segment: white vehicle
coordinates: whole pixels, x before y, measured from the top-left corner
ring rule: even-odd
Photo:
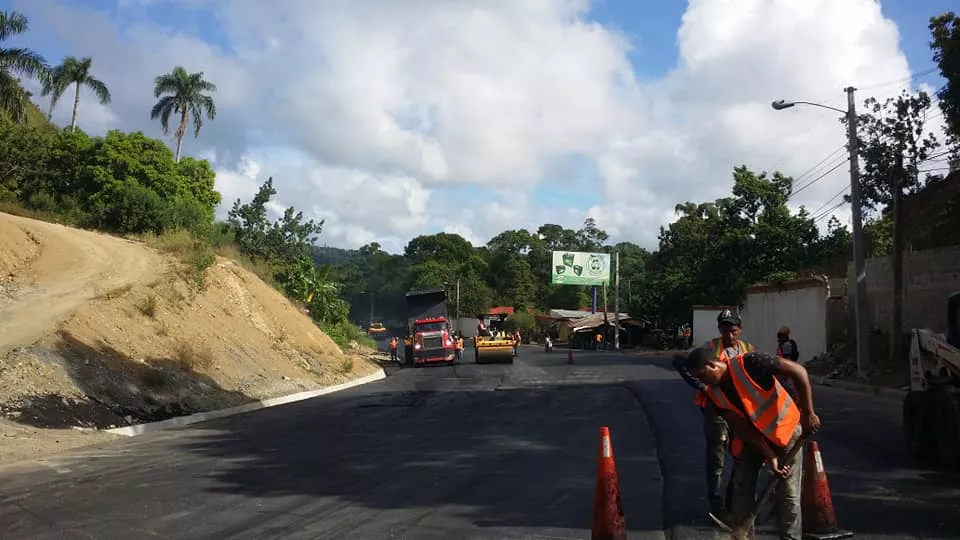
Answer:
[[[904,434],[909,451],[916,457],[935,459],[952,468],[960,467],[960,292],[951,295],[948,300],[948,328],[946,336],[927,329],[913,329],[911,333],[910,364],[910,390],[903,403],[903,418]]]

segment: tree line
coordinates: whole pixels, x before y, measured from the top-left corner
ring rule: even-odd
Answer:
[[[113,130],[101,137],[91,137],[77,127],[80,87],[88,87],[104,105],[111,100],[108,84],[94,77],[92,59],[68,57],[52,68],[40,55],[23,47],[5,47],[10,39],[29,30],[27,18],[17,12],[0,12],[0,202],[47,214],[74,225],[119,233],[156,234],[185,230],[205,245],[229,246],[261,268],[261,274],[310,311],[311,316],[340,342],[360,338],[355,323],[375,319],[403,320],[403,292],[414,289],[460,285],[460,313],[467,317],[506,304],[521,313],[552,308],[578,309],[591,304],[589,287],[550,285],[551,250],[620,252],[620,305],[630,313],[666,328],[689,317],[690,304],[736,303],[743,286],[762,281],[777,281],[812,273],[842,274],[850,257],[850,233],[834,219],[824,222],[834,208],[850,201],[843,191],[821,209],[792,212],[787,205],[793,195],[819,180],[830,163],[797,178],[740,167],[733,169],[731,194],[716,201],[679,203],[675,222],[660,228],[657,249],[651,252],[631,242],[610,243],[608,234],[589,218],[577,229],[546,223],[534,230],[506,230],[478,248],[456,234],[422,235],[411,240],[400,255],[387,253],[375,242],[354,251],[315,247],[324,223],[308,220],[292,206],[278,220],[270,220],[265,206],[276,193],[270,177],[249,202],[235,201],[226,221],[217,222],[213,215],[222,198],[214,188],[215,174],[207,161],[181,157],[182,142],[192,121],[195,138],[206,120],[215,120],[214,84],[180,66],[154,80],[156,103],[150,112],[168,135],[171,117],[175,118],[175,152],[159,139]],[[949,164],[957,162],[960,130],[960,19],[951,12],[930,19],[932,57],[947,83],[931,97],[923,92],[905,93],[882,103],[868,97],[859,120],[864,211],[868,256],[889,254],[897,241],[918,249],[960,242],[960,200],[940,195]],[[52,112],[72,85],[74,92],[73,114],[68,129],[51,124]],[[35,105],[17,77],[35,77],[50,103],[45,114]],[[946,138],[934,136],[926,124],[939,111],[947,122]]]

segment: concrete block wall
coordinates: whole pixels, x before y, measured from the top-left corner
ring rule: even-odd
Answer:
[[[929,328],[938,332],[946,332],[946,299],[949,294],[960,290],[960,246],[951,246],[943,248],[911,252],[904,254],[904,285],[903,332],[907,332],[912,328]],[[892,322],[893,282],[892,257],[879,257],[866,260],[866,275],[868,294],[868,312],[871,329],[889,333]],[[847,310],[852,321],[853,297],[855,292],[854,269],[852,262],[848,266]]]

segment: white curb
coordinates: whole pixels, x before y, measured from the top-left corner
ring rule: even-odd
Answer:
[[[381,367],[377,372],[345,383],[304,392],[262,400],[242,405],[219,410],[196,413],[191,415],[171,418],[166,420],[104,430],[110,433],[126,436],[133,436],[196,423],[245,413],[261,409],[303,400],[340,391],[386,378],[386,374]]]

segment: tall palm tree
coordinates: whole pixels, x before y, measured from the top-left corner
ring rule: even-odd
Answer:
[[[14,122],[25,122],[27,118],[26,107],[29,99],[28,95],[21,85],[17,75],[32,77],[44,77],[47,72],[46,62],[42,56],[28,48],[6,48],[0,47],[0,110],[5,111]],[[29,24],[27,18],[19,12],[13,11],[0,11],[0,42],[6,41],[9,37],[24,33],[28,30]]]
[[[198,137],[202,124],[202,118],[204,111],[208,120],[215,120],[216,108],[213,98],[203,92],[212,92],[217,90],[215,85],[203,79],[203,72],[189,74],[182,66],[176,66],[171,73],[155,77],[155,97],[160,99],[151,110],[151,119],[160,119],[164,134],[169,132],[169,117],[174,113],[180,114],[180,122],[173,135],[177,140],[176,161],[179,162],[182,146],[182,141],[192,116],[194,123],[194,135]]]
[[[63,60],[62,64],[52,69],[47,77],[43,80],[42,96],[51,95],[51,99],[48,114],[48,120],[52,117],[53,110],[63,94],[71,85],[75,85],[75,97],[71,125],[71,131],[75,131],[77,120],[81,86],[85,86],[94,92],[101,105],[108,105],[111,100],[110,92],[104,83],[91,75],[90,70],[93,60],[89,57],[77,58],[73,56],[68,56]]]

